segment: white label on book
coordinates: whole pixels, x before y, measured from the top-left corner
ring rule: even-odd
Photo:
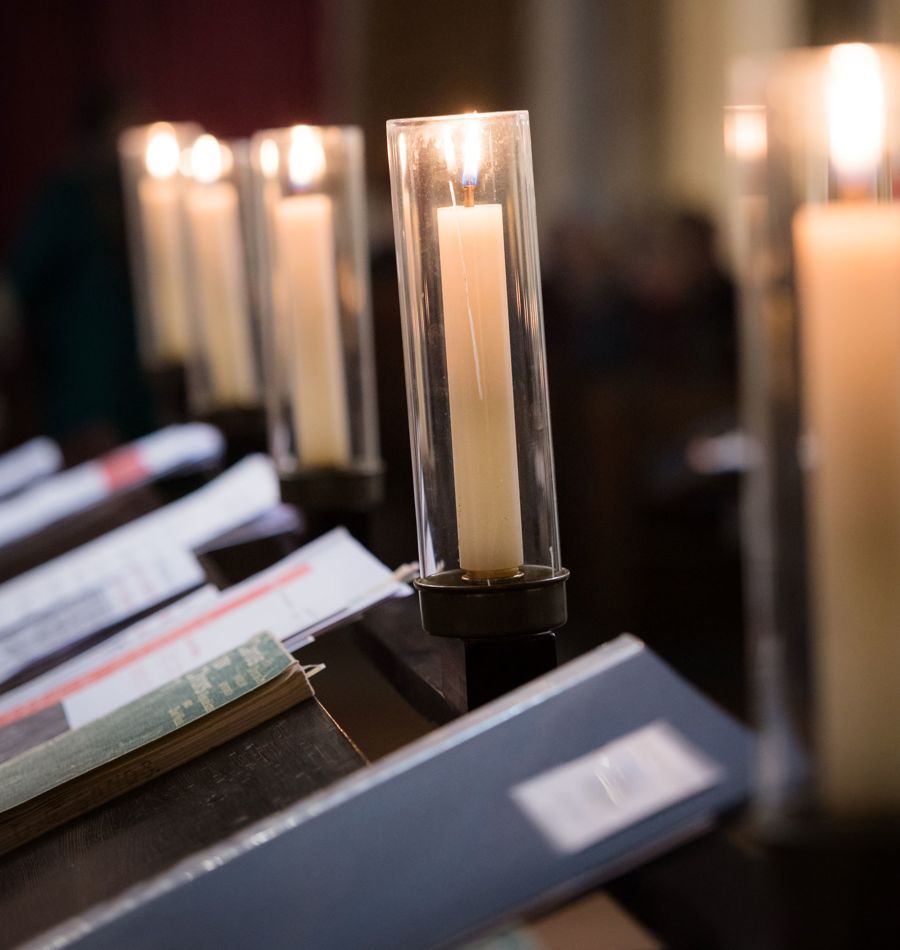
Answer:
[[[46,437],[37,437],[5,453],[0,456],[0,498],[20,490],[41,479],[58,471],[63,463],[62,453],[56,442]]]
[[[647,725],[600,748],[540,774],[512,788],[509,795],[556,851],[565,854],[580,851],[678,802],[708,789],[722,780],[723,772],[720,766],[701,752],[667,722],[660,720]]]

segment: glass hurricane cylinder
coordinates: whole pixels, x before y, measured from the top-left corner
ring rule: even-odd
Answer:
[[[368,507],[380,497],[381,462],[379,452],[366,225],[363,134],[358,127],[301,126],[257,132],[250,143],[266,371],[265,385],[271,450],[284,484],[294,485],[298,500],[314,506]]]
[[[425,627],[432,633],[463,636],[524,634],[552,629],[565,621],[565,571],[560,560],[528,114],[516,112],[389,120],[387,130],[404,341],[421,576],[418,583]]]
[[[190,351],[190,286],[187,253],[187,237],[182,199],[184,179],[179,174],[183,153],[203,131],[196,123],[158,123],[126,129],[119,137],[119,153],[122,170],[132,281],[139,328],[142,358],[147,370],[158,371],[185,364]]]
[[[762,82],[736,100],[745,131],[730,138],[740,182],[735,198],[743,218],[743,412],[751,443],[745,513],[749,622],[753,636],[761,732],[759,816],[771,824],[814,816],[850,822],[900,813],[900,206],[896,202],[900,154],[900,54],[896,48],[849,45],[784,53],[766,64]]]
[[[188,375],[188,392],[191,408],[196,415],[209,417],[263,407],[257,311],[250,290],[250,247],[253,241],[248,142],[221,142],[211,135],[203,134],[189,148],[182,163],[183,193],[190,281],[192,343]]]

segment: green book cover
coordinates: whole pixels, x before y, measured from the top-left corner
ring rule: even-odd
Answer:
[[[89,773],[174,733],[193,722],[225,707],[275,679],[297,663],[269,634],[260,634],[218,658],[93,722],[43,743],[0,766],[0,815],[51,790]]]

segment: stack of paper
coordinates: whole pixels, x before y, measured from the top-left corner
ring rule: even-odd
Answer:
[[[192,552],[216,537],[263,514],[279,503],[278,481],[271,460],[263,456],[250,456],[198,491],[61,556],[0,586],[0,685],[33,664],[204,583],[204,573]]]
[[[224,440],[217,429],[201,422],[168,427],[89,462],[84,463],[45,480],[0,505],[0,547],[42,529],[63,518],[84,510],[119,492],[127,490],[170,473],[219,458],[224,450]],[[3,493],[4,465],[10,480],[32,469],[41,453],[39,447],[29,443],[30,449],[23,447],[14,459],[0,462],[0,497]]]
[[[341,527],[306,545],[271,568],[222,593],[206,587],[65,664],[0,697],[0,750],[21,751],[21,745],[3,734],[23,720],[57,707],[62,715],[45,718],[46,729],[29,731],[30,741],[42,741],[62,731],[87,724],[246,641],[248,636],[264,630],[293,650],[319,633],[389,596],[409,594],[408,586],[397,581],[393,573]]]

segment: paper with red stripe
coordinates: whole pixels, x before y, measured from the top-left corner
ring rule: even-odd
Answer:
[[[187,611],[162,630],[147,624],[144,636],[135,636],[135,627],[123,632],[114,644],[96,652],[93,662],[77,661],[68,677],[64,667],[0,698],[0,728],[59,703],[73,729],[109,712],[237,646],[256,633],[267,632],[294,648],[319,630],[386,597],[409,591],[395,580],[393,573],[343,529],[335,529],[286,558],[274,567],[209,600],[208,594]]]

